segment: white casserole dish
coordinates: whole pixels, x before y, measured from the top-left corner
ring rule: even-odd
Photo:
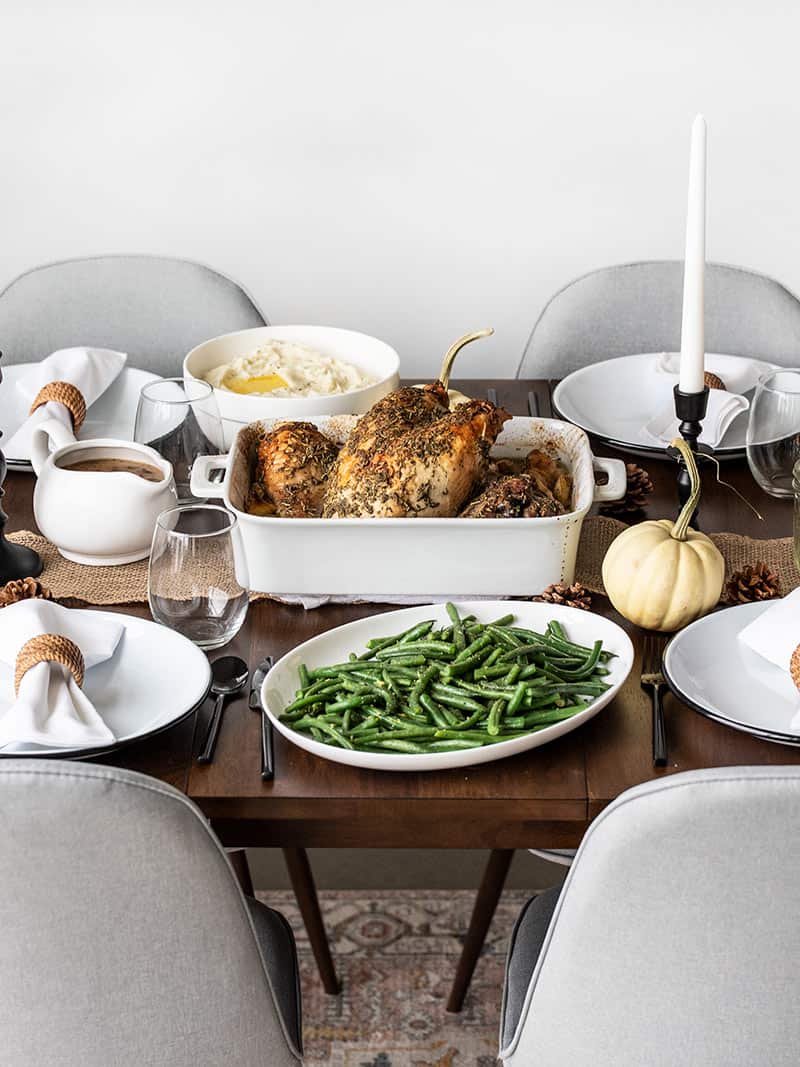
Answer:
[[[253,590],[277,595],[422,596],[483,596],[536,595],[554,581],[572,582],[582,522],[593,502],[620,499],[626,490],[626,473],[623,461],[593,458],[585,431],[559,420],[514,417],[505,426],[491,454],[499,459],[525,455],[531,448],[539,448],[563,460],[573,475],[575,510],[563,516],[525,519],[398,518],[294,519],[250,515],[243,510],[250,483],[252,458],[259,434],[286,420],[267,420],[239,429],[229,455],[197,457],[192,470],[191,491],[198,498],[220,498],[239,520]],[[335,441],[344,442],[358,416],[313,417],[309,419]],[[208,480],[214,468],[226,469],[222,484]],[[595,470],[607,473],[607,485],[595,485]]]
[[[294,397],[278,397],[267,395],[244,395],[215,387],[214,391],[222,422],[224,441],[211,443],[222,450],[229,449],[240,424],[247,424],[260,419],[302,419],[317,415],[361,414],[399,385],[399,358],[397,352],[382,340],[358,332],[330,327],[306,325],[285,325],[253,328],[224,335],[206,341],[192,349],[183,360],[184,379],[203,379],[210,370],[256,351],[259,347],[275,340],[289,341],[305,345],[321,353],[353,364],[374,380],[369,385],[343,393],[324,396]]]

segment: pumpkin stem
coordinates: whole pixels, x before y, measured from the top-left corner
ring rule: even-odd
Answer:
[[[671,446],[680,452],[686,466],[690,480],[690,494],[671,530],[671,535],[675,540],[686,541],[690,521],[696,509],[700,497],[701,485],[699,474],[694,454],[688,443],[682,438],[672,439]]]
[[[492,335],[495,331],[491,328],[487,328],[482,330],[470,333],[460,338],[449,348],[444,357],[441,370],[438,379],[446,389],[448,388],[449,380],[454,360],[459,351],[466,345],[475,340]]]

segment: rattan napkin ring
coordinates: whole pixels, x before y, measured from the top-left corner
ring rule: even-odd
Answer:
[[[800,644],[795,649],[791,657],[790,664],[790,674],[798,690],[800,690]]]
[[[78,432],[84,422],[87,410],[85,400],[79,389],[71,383],[63,381],[55,381],[47,384],[40,389],[31,406],[29,414],[33,414],[38,408],[51,401],[60,403],[67,408],[71,415],[74,433]]]
[[[34,636],[22,646],[16,658],[14,686],[17,695],[23,677],[32,667],[42,662],[53,662],[61,664],[70,671],[79,687],[84,683],[85,664],[82,652],[74,642],[62,635],[46,633]]]

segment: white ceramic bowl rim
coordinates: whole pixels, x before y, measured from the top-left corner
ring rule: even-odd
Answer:
[[[374,380],[363,386],[334,395],[356,398],[381,385],[399,373],[400,360],[398,354],[387,342],[368,334],[343,328],[314,325],[285,324],[281,325],[258,327],[236,331],[210,338],[193,348],[186,356],[184,362],[184,374],[194,380],[203,381],[194,374],[191,364],[198,352],[215,343],[236,338],[264,330],[278,331],[282,330],[291,331],[297,330],[326,331],[342,336],[348,335],[372,342],[381,348],[384,355],[393,365]],[[254,400],[274,399],[289,403],[295,400],[310,401],[315,397],[283,397],[275,398],[253,394],[245,399]],[[329,394],[322,394],[317,399],[324,403],[329,398]],[[278,341],[283,340],[277,333],[270,339]],[[239,356],[231,356],[221,362],[227,362]],[[301,342],[297,338],[297,342],[313,346],[310,341]],[[218,387],[213,387],[215,393],[219,391]],[[230,389],[221,391],[231,393]],[[238,397],[242,394],[232,393]]]

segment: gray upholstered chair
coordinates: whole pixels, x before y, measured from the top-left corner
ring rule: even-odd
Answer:
[[[144,255],[113,255],[68,260],[34,268],[16,278],[0,294],[0,345],[6,365],[40,360],[55,350],[80,345],[106,347],[128,352],[130,365],[167,376],[179,375],[184,355],[198,343],[223,333],[266,325],[266,319],[248,294],[234,281],[207,267],[181,259]]]
[[[754,1064],[795,1065],[800,1047],[800,1019],[794,1005],[800,977],[800,847],[793,844],[800,821],[800,766],[747,768],[735,767],[691,772],[658,779],[624,793],[595,820],[587,832],[561,892],[549,891],[526,905],[514,931],[508,959],[501,1028],[501,1057],[506,1067],[522,1065],[614,1067],[644,1063],[651,1067],[749,1067]]]
[[[66,1064],[84,1067],[140,1067],[144,1064],[175,1067],[224,1064],[229,1067],[290,1067],[301,1063],[299,986],[293,937],[286,921],[276,912],[243,896],[224,852],[196,807],[179,792],[145,775],[76,762],[14,759],[0,762],[0,1062],[18,1067]]]
[[[558,379],[587,364],[640,352],[678,351],[680,347],[683,274],[683,261],[650,261],[612,266],[590,272],[562,288],[548,301],[535,323],[518,368],[518,377]],[[707,351],[759,358],[785,366],[800,366],[800,300],[776,280],[741,268],[708,263],[705,286],[705,335]]]
[[[547,303],[535,323],[517,371],[519,378],[559,379],[588,364],[635,353],[679,351],[682,310],[683,261],[647,261],[607,267],[590,272],[560,289]],[[737,267],[708,263],[705,284],[705,335],[707,351],[763,359],[780,365],[800,367],[800,300],[775,279]],[[489,857],[449,1001],[450,1010],[459,1012],[503,885],[512,854],[497,850]],[[571,863],[574,850],[532,850],[536,855],[565,867]]]

